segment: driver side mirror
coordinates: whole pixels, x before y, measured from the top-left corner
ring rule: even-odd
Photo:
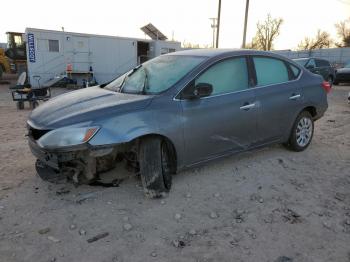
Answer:
[[[182,95],[182,98],[185,99],[197,99],[202,97],[206,97],[212,94],[213,90],[213,88],[211,84],[207,83],[198,83],[197,85],[193,86],[185,91]]]

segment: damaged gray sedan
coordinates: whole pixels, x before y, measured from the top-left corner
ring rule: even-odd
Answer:
[[[77,184],[89,184],[99,179],[100,174],[114,168],[118,162],[124,161],[135,173],[140,174],[145,193],[152,197],[157,197],[170,190],[171,184],[171,176],[182,169],[200,164],[213,159],[275,143],[282,143],[296,151],[301,151],[307,148],[312,139],[314,128],[314,121],[320,118],[327,109],[327,98],[325,84],[320,76],[311,73],[292,61],[272,53],[248,50],[190,50],[165,55],[155,58],[133,69],[108,84],[67,93],[54,98],[35,109],[28,118],[29,142],[32,153],[37,157],[36,168],[39,176],[46,180],[52,181],[58,176],[63,176]]]

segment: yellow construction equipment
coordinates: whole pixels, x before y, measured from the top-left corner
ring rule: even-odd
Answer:
[[[5,52],[3,48],[0,48],[0,80],[1,78],[3,73],[10,73],[11,69],[10,68],[10,64],[8,59],[5,55]]]

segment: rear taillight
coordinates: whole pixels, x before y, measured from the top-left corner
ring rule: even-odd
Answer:
[[[323,87],[327,94],[331,91],[331,86],[329,82],[325,81],[322,82],[322,87]]]

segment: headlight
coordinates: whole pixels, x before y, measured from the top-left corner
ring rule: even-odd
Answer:
[[[52,148],[69,146],[78,145],[88,142],[97,132],[99,129],[99,127],[67,127],[63,128],[60,128],[49,132],[42,136],[38,141],[39,146],[46,148]]]

